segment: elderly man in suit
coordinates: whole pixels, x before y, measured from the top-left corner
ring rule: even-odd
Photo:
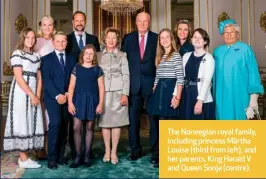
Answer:
[[[69,122],[70,114],[68,113],[67,98],[67,92],[71,73],[76,63],[74,57],[70,56],[65,53],[65,49],[67,44],[67,36],[61,32],[57,32],[53,38],[53,44],[56,50],[41,58],[41,69],[44,86],[44,101],[47,108],[48,115],[50,120],[49,124],[48,137],[48,168],[53,169],[57,169],[57,164],[66,164],[66,160],[64,158],[65,146],[67,139],[67,127]]]
[[[100,47],[99,42],[97,36],[92,35],[85,32],[86,18],[86,14],[81,11],[77,11],[73,14],[72,18],[72,22],[74,30],[74,31],[67,36],[68,43],[65,51],[75,57],[77,63],[78,61],[79,55],[81,51],[85,45],[90,44],[94,45],[96,51],[100,51]],[[69,142],[71,150],[71,155],[73,159],[75,156],[75,148],[73,134],[73,119],[71,119],[69,127]]]
[[[122,51],[126,52],[128,59],[130,75],[130,85],[129,108],[129,119],[130,123],[129,130],[129,140],[131,149],[131,153],[128,159],[131,160],[136,160],[142,156],[142,148],[140,144],[140,117],[141,103],[143,98],[147,109],[149,109],[151,104],[151,99],[153,92],[152,90],[156,74],[155,61],[158,36],[159,35],[149,30],[150,24],[150,16],[147,12],[142,12],[137,15],[136,19],[137,31],[131,33],[126,35],[123,40],[122,45]],[[152,155],[151,160],[151,164],[158,164],[158,136],[159,130],[158,126],[159,122],[158,119],[151,115],[151,111],[147,110],[150,123],[150,139]]]

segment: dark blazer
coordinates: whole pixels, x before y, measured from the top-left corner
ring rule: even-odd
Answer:
[[[72,34],[67,35],[68,45],[67,43],[66,51],[67,53],[72,55],[77,61],[78,63],[78,58],[81,51],[77,42],[76,37],[74,32],[70,33]],[[98,37],[90,34],[86,33],[86,45],[89,44],[95,45],[94,46],[96,50],[96,51],[100,51],[100,47],[98,39]]]
[[[156,74],[155,59],[156,55],[156,51],[158,38],[158,34],[157,34],[153,32],[149,31],[148,34],[146,46],[143,59],[141,60],[139,45],[139,36],[138,32],[133,32],[129,34],[125,35],[125,36],[122,42],[122,46],[121,50],[127,53],[128,63],[129,63],[130,81],[130,93],[132,94],[136,94],[139,92],[140,88],[144,94],[148,95],[152,94],[152,89],[153,87]]]
[[[76,63],[76,62],[75,58],[71,56],[66,53],[66,66],[64,71],[61,66],[58,58],[55,52],[56,51],[54,51],[41,58],[41,66],[42,78],[44,86],[44,100],[46,103],[49,102],[57,102],[56,99],[55,99],[57,95],[62,94],[66,94],[64,93],[68,91],[68,89],[70,78],[71,73]]]

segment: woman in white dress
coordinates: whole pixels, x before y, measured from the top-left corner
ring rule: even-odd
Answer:
[[[12,54],[10,59],[14,74],[14,79],[13,79],[9,96],[9,104],[4,137],[4,152],[19,151],[19,156],[18,163],[21,168],[38,168],[42,166],[28,157],[26,152],[30,150],[42,150],[44,146],[44,136],[42,112],[40,102],[42,83],[40,71],[40,58],[39,54],[33,52],[36,41],[35,32],[30,28],[24,28],[20,34],[16,49]]]
[[[36,47],[35,51],[40,54],[41,58],[42,57],[54,51],[54,47],[52,41],[52,37],[55,33],[54,20],[51,16],[46,15],[44,16],[43,16],[39,24],[39,26],[40,30],[38,32],[37,37]],[[45,141],[45,151],[38,151],[37,154],[38,158],[41,159],[45,159],[47,152],[47,134],[49,122],[49,118],[44,104],[42,100],[41,99],[44,121]]]

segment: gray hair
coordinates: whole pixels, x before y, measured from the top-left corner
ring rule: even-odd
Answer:
[[[240,32],[240,25],[236,24],[229,24],[224,26],[226,27],[224,28],[228,27],[232,27],[236,30],[234,31]]]

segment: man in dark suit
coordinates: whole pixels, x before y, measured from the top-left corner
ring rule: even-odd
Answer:
[[[69,53],[77,59],[77,63],[78,62],[78,58],[80,53],[82,49],[85,45],[90,44],[94,45],[96,51],[100,51],[100,47],[98,39],[98,37],[87,33],[88,32],[85,32],[86,19],[86,15],[84,12],[80,11],[76,11],[73,15],[72,18],[72,22],[74,30],[73,32],[68,35],[67,36],[68,43],[67,45],[66,52]]]
[[[126,52],[128,60],[129,65],[130,77],[130,86],[129,109],[129,118],[130,122],[129,131],[129,140],[131,149],[131,153],[128,160],[136,160],[142,156],[142,148],[140,144],[140,117],[141,103],[142,99],[144,99],[150,122],[150,138],[152,155],[151,160],[151,164],[157,164],[159,160],[158,159],[158,130],[159,132],[158,123],[159,123],[158,118],[153,117],[149,110],[151,103],[151,99],[153,92],[152,90],[154,83],[156,72],[155,61],[158,36],[156,33],[149,31],[150,23],[150,16],[147,12],[142,12],[137,15],[136,19],[136,23],[138,31],[127,34],[124,38],[122,44],[122,51]]]
[[[98,39],[98,37],[87,33],[86,31],[85,33],[86,18],[86,14],[81,11],[77,11],[73,14],[72,18],[72,22],[74,30],[74,31],[67,36],[68,42],[66,49],[66,52],[74,56],[77,62],[79,61],[78,59],[81,51],[84,46],[88,44],[93,44],[96,50],[96,51],[100,51],[100,47]],[[73,132],[74,134],[73,127],[73,119],[70,120],[69,129],[69,143],[71,150],[71,158],[75,158],[76,153],[75,150],[74,139]],[[83,129],[83,135],[85,131],[85,126]],[[84,134],[83,137],[84,139]]]
[[[71,73],[76,63],[74,57],[70,56],[65,53],[65,49],[67,44],[67,36],[61,32],[57,32],[53,38],[53,44],[56,50],[41,58],[41,69],[44,86],[44,101],[47,108],[48,113],[50,121],[49,123],[48,138],[48,168],[55,169],[57,168],[57,164],[68,164],[64,157],[65,145],[67,140],[68,126],[70,115],[68,112],[67,99],[67,94],[69,83]]]

